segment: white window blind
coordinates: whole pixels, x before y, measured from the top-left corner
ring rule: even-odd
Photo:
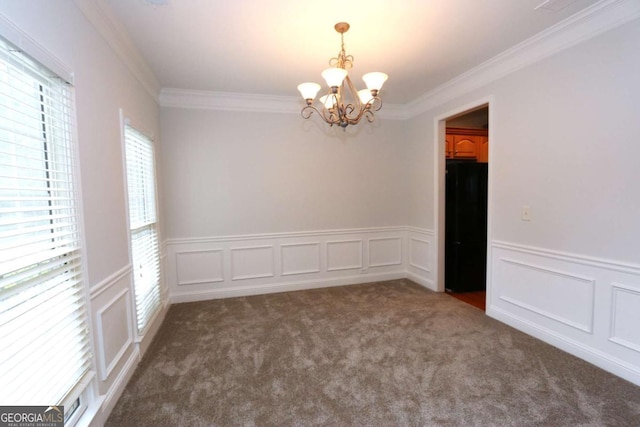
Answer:
[[[83,280],[77,202],[74,186],[74,154],[71,123],[72,113],[71,91],[68,85],[0,39],[0,405],[60,405],[77,393],[77,386],[90,369],[91,361]]]
[[[125,149],[131,245],[138,331],[141,335],[160,306],[160,270],[159,251],[157,231],[157,211],[155,173],[153,144],[151,140],[130,126],[125,126]]]

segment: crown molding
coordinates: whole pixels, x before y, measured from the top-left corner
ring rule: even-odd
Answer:
[[[124,27],[113,13],[109,5],[103,0],[73,0],[75,4],[82,13],[122,61],[132,74],[140,83],[153,99],[157,101],[160,89],[160,85],[153,72],[135,46]]]
[[[299,114],[304,104],[299,96],[282,96],[240,93],[213,91],[190,90],[174,88],[164,88],[160,91],[159,104],[163,107],[193,109],[200,109],[224,111],[232,111],[272,113]],[[375,115],[381,118],[399,120],[408,118],[403,105],[389,104]]]
[[[525,67],[596,36],[640,17],[640,3],[636,0],[602,0],[505,51],[406,104],[406,115],[411,118],[428,111],[473,90],[488,84]]]
[[[559,52],[640,17],[640,2],[636,0],[601,0],[593,5],[520,43],[406,104],[386,104],[376,115],[381,118],[395,120],[405,120],[419,115],[467,93]],[[163,107],[255,112],[284,113],[299,113],[303,105],[299,97],[251,94],[209,91],[187,90],[172,88],[164,88],[160,91],[159,103]]]

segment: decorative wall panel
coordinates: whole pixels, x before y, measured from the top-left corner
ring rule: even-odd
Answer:
[[[219,249],[211,249],[209,250],[197,250],[178,252],[176,254],[176,265],[178,284],[179,286],[206,283],[220,282],[224,280],[223,257],[223,251]]]
[[[316,273],[320,272],[320,242],[309,242],[305,243],[281,244],[281,273],[283,276],[290,275]]]
[[[231,249],[231,262],[232,280],[241,280],[274,277],[274,250],[272,245],[241,247]]]
[[[380,267],[398,265],[402,264],[402,239],[398,237],[386,237],[384,238],[372,238],[368,239],[368,267]]]
[[[359,269],[363,267],[362,256],[362,242],[361,238],[356,240],[349,240],[333,241],[327,242],[327,271],[333,271],[355,269]]]

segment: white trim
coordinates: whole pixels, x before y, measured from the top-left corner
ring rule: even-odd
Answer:
[[[128,264],[119,270],[109,276],[90,289],[89,294],[90,299],[93,300],[112,286],[130,274],[132,270],[132,265]]]
[[[493,241],[491,247],[502,249],[534,255],[542,257],[564,261],[572,263],[584,265],[601,269],[605,269],[622,273],[626,273],[636,275],[640,275],[640,265],[589,256],[566,252],[552,250],[531,246],[512,243],[501,241]]]
[[[589,346],[537,324],[513,314],[505,310],[495,306],[488,306],[486,313],[489,316],[525,333],[541,340],[560,349],[576,356],[590,363],[608,371],[635,384],[640,384],[640,369],[637,367],[614,356]]]
[[[406,271],[397,271],[375,274],[344,276],[322,280],[315,280],[303,281],[292,283],[283,283],[259,285],[237,286],[199,291],[187,292],[171,296],[171,304],[179,303],[200,301],[212,299],[216,299],[255,295],[259,295],[284,292],[322,288],[340,286],[406,278]]]
[[[28,56],[32,58],[56,74],[66,82],[73,85],[74,79],[74,75],[72,69],[61,60],[6,17],[0,13],[0,34],[12,44],[19,48]],[[76,113],[74,104],[74,115]]]
[[[501,300],[521,308],[529,311],[533,313],[547,318],[584,332],[591,334],[593,333],[592,326],[588,325],[582,325],[560,316],[558,316],[510,297],[500,296],[500,300]]]
[[[103,420],[105,421],[120,397],[137,366],[140,359],[140,354],[137,348],[134,348],[131,354],[113,382],[106,394],[102,403],[101,412],[103,415]]]
[[[160,85],[152,70],[137,49],[126,30],[112,11],[110,6],[103,0],[73,0],[76,6],[111,48],[117,56],[129,70],[153,99],[157,101],[160,90]]]
[[[161,304],[149,321],[143,335],[137,335],[135,341],[137,345],[137,349],[139,356],[140,361],[151,344],[153,339],[156,335],[165,318],[170,306]]]
[[[199,109],[221,111],[233,111],[290,114],[300,114],[305,102],[298,96],[283,96],[215,91],[195,90],[172,88],[162,88],[158,97],[160,106],[170,108]],[[405,120],[409,118],[404,105],[392,104],[385,104],[381,110],[375,113],[377,117],[392,120]]]
[[[106,365],[105,347],[104,338],[105,335],[103,325],[102,315],[106,311],[119,300],[126,296],[129,291],[128,286],[117,294],[99,310],[96,312],[98,339],[98,347],[100,356],[100,381],[106,381],[117,364],[118,364],[133,342],[132,333],[132,319],[130,302],[125,300],[126,317],[128,337],[110,363]]]
[[[387,227],[356,228],[350,229],[318,230],[290,232],[239,235],[219,236],[192,238],[174,238],[166,240],[167,245],[188,244],[213,243],[230,242],[253,240],[309,237],[351,234],[370,233],[395,232],[403,232],[407,230],[407,226],[391,226]]]
[[[407,272],[406,274],[406,278],[413,281],[426,288],[432,291],[437,292],[438,292],[438,290],[433,280],[427,278],[419,275],[413,272]]]
[[[433,237],[435,233],[433,229],[427,229],[411,226],[406,226],[405,229],[409,232],[424,234]]]

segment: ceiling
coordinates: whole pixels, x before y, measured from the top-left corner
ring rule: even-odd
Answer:
[[[150,66],[163,88],[290,96],[298,96],[297,85],[302,82],[313,81],[324,84],[319,74],[340,50],[340,36],[333,28],[335,23],[342,21],[350,22],[351,28],[345,35],[345,52],[356,57],[350,75],[358,88],[364,87],[360,77],[368,71],[383,71],[390,76],[381,93],[385,103],[404,104],[587,7],[598,0],[548,0],[544,8],[534,9],[545,0],[328,0],[321,1],[297,0],[106,0],[122,23],[140,52]]]

